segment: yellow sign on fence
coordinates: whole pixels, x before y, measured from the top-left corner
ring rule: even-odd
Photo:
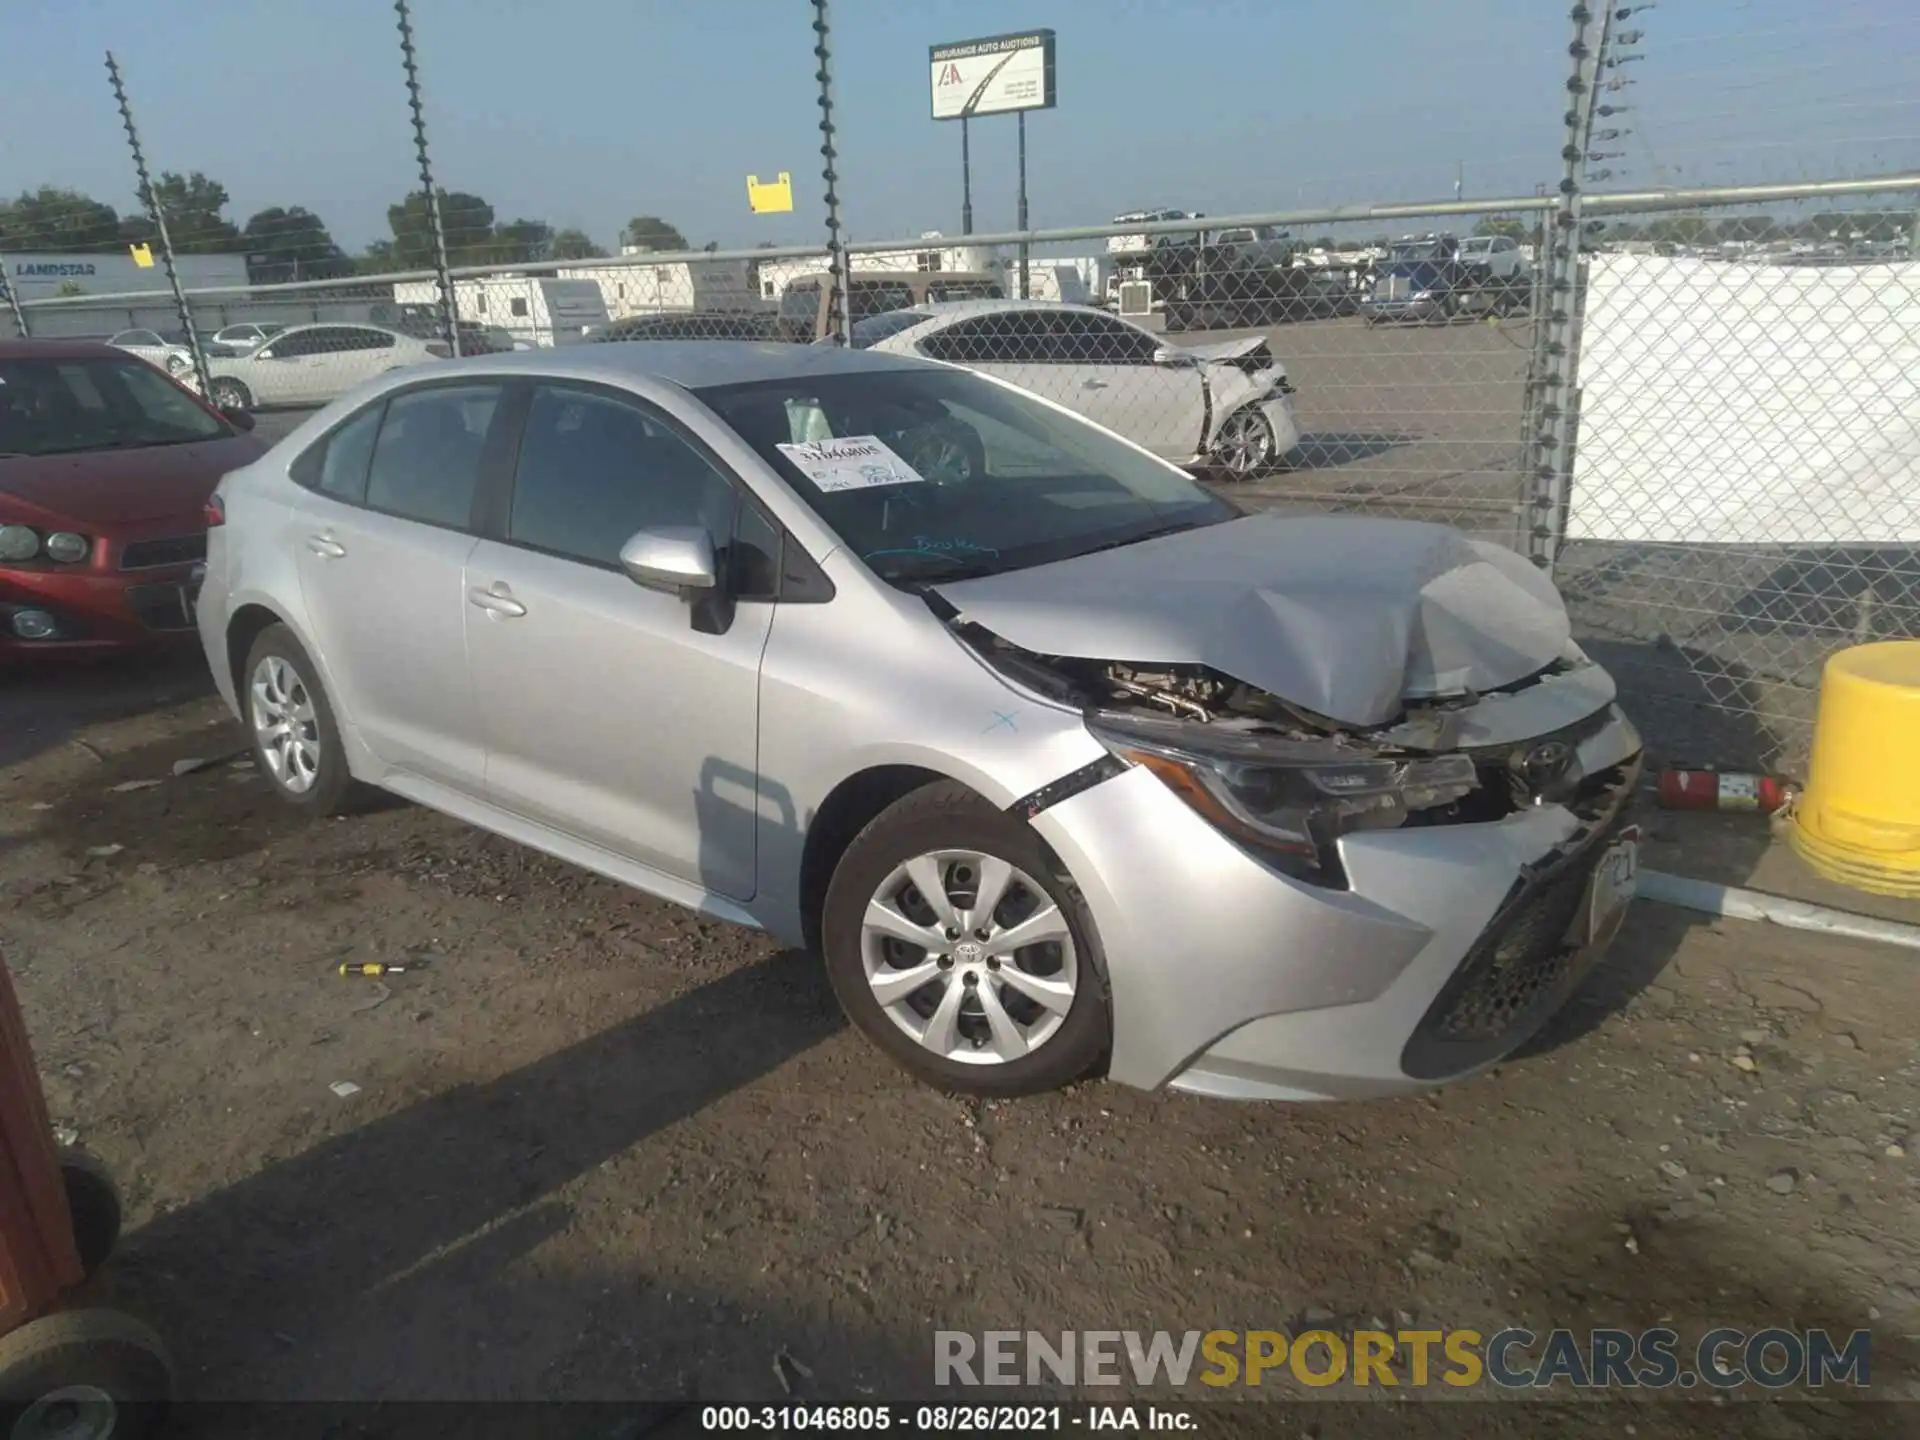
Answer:
[[[150,246],[144,243],[129,245],[130,254],[138,268],[152,268],[154,264]]]
[[[763,213],[792,212],[793,206],[790,172],[780,172],[776,180],[762,184],[757,176],[749,175],[747,179],[747,189],[751,211],[756,214]]]

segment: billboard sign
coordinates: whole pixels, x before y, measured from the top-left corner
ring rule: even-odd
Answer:
[[[1053,107],[1056,103],[1055,72],[1055,33],[1051,30],[1037,30],[930,47],[932,119],[951,120]]]

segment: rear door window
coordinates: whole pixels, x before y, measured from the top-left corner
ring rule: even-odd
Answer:
[[[419,388],[389,398],[373,450],[366,488],[366,505],[386,513],[447,528],[464,529],[470,522],[487,437],[502,390],[497,383]]]

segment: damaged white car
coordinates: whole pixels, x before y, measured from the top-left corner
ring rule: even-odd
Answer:
[[[951,1090],[1010,1096],[1094,1076],[1237,1098],[1312,1099],[1386,1094],[1479,1071],[1523,1044],[1561,1004],[1614,933],[1633,889],[1639,741],[1606,674],[1580,653],[1552,585],[1518,556],[1436,525],[1243,514],[1165,462],[1002,381],[873,350],[663,342],[483,356],[386,376],[320,413],[217,491],[198,624],[221,691],[251,732],[261,767],[290,804],[325,813],[378,785],[660,896],[812,948],[857,1027],[918,1077]]]
[[[1073,411],[1179,465],[1210,469],[1231,480],[1251,480],[1279,465],[1300,441],[1291,380],[1262,335],[1200,345],[1173,345],[1149,331],[1093,307],[1011,300],[975,300],[922,305],[864,319],[851,327],[854,346],[950,362],[1004,379]]]

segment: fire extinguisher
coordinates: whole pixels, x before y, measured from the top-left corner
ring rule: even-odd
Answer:
[[[1660,772],[1657,783],[1657,799],[1662,808],[1682,810],[1756,811],[1770,814],[1782,808],[1792,797],[1792,790],[1787,784],[1773,777],[1751,773],[1690,769],[1670,769]]]

